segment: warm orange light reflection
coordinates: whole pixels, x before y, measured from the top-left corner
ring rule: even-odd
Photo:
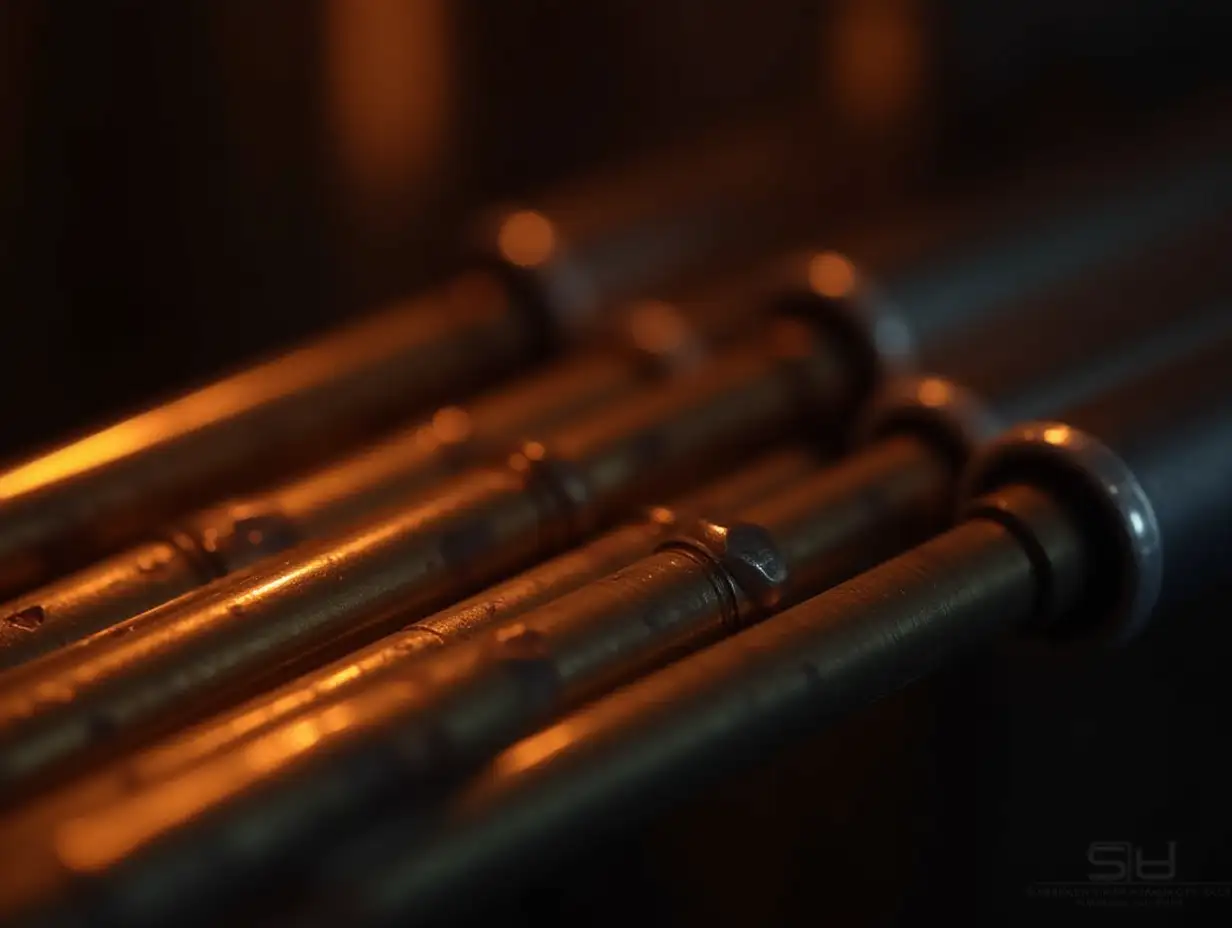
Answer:
[[[237,750],[225,751],[146,787],[125,799],[63,823],[53,836],[55,850],[64,866],[83,873],[104,870],[142,846],[190,821],[204,810],[236,796],[317,749],[324,740],[346,736],[355,726],[386,717],[404,706],[415,691],[397,680],[288,722],[252,739]]]
[[[241,707],[232,714],[222,716],[138,756],[136,763],[147,777],[162,776],[240,742],[253,733],[268,728],[303,711],[323,703],[341,690],[422,649],[433,638],[412,634],[380,642],[351,656],[344,661],[307,676],[268,696],[258,698],[248,707]]]
[[[1046,428],[1043,432],[1043,437],[1046,442],[1052,445],[1061,446],[1068,444],[1071,436],[1071,430],[1068,426],[1062,425],[1056,425]]]
[[[655,506],[650,508],[648,515],[649,520],[657,525],[669,526],[675,523],[676,517],[674,510],[667,507]]]
[[[815,292],[825,297],[837,299],[847,296],[855,289],[856,275],[854,266],[847,258],[835,252],[827,251],[818,254],[811,259],[808,270],[809,283]]]
[[[661,301],[649,300],[639,302],[630,307],[627,313],[628,330],[632,340],[637,347],[653,354],[670,354],[681,348],[688,338],[689,329],[679,310],[672,304]]]
[[[401,346],[424,341],[441,322],[412,302],[373,316],[323,342],[303,348],[135,416],[13,468],[0,474],[0,501],[35,492],[89,472],[102,470],[160,445],[169,445],[192,433],[307,391],[320,384],[342,380],[347,371],[369,367],[374,360],[395,353]]]
[[[439,409],[433,416],[432,425],[434,432],[442,443],[450,444],[465,441],[471,433],[471,419],[469,414],[462,408],[455,406]]]
[[[936,378],[926,378],[917,385],[916,393],[919,400],[923,405],[933,408],[943,407],[949,403],[951,398],[951,387],[946,381]]]
[[[107,465],[156,444],[187,433],[252,406],[256,397],[265,397],[280,390],[276,382],[262,382],[257,371],[251,376],[231,379],[95,433],[0,475],[0,500],[15,497]]]
[[[498,247],[503,256],[513,264],[529,268],[541,265],[551,257],[556,247],[556,236],[551,222],[543,215],[534,211],[526,210],[513,213],[504,219],[499,228],[497,238]]]
[[[546,729],[516,744],[497,757],[494,766],[493,776],[500,778],[515,775],[542,762],[567,747],[576,737],[569,722],[562,722]]]

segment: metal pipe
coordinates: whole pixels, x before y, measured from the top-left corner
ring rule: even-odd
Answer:
[[[690,773],[728,758],[736,736],[757,737],[754,724],[806,691],[828,694],[835,712],[857,685],[873,689],[877,677],[853,658],[838,668],[792,617],[811,602],[678,663],[580,711],[506,751],[437,816],[429,812],[399,816],[402,842],[384,828],[375,828],[384,860],[364,842],[361,865],[329,854],[333,872],[315,876],[334,892],[312,894],[321,911],[358,925],[393,912],[415,914],[478,890],[505,870],[511,874],[532,863],[517,857],[547,855],[553,838],[572,838],[574,827],[593,827],[607,810],[622,818],[633,817],[644,794],[656,791],[659,778],[675,788],[686,761]],[[151,793],[145,802],[113,805],[60,824],[51,843],[52,870],[33,864],[48,843],[29,848],[10,893],[38,885],[44,898],[70,912],[78,904],[102,926],[173,910],[183,901],[183,891],[206,873],[248,874],[265,850],[263,828],[236,831],[204,848],[190,826],[172,839],[145,844],[154,821],[167,822],[169,791]],[[925,544],[909,567],[895,571],[875,594],[855,580],[819,599],[840,601],[853,585],[867,597],[863,607],[835,632],[856,638],[851,649],[858,655],[880,641],[901,640],[920,659],[938,650],[937,642],[979,639],[971,624],[976,610],[992,602],[1002,607],[986,625],[1002,627],[1027,621],[1036,588],[1033,566],[1011,531],[982,519],[978,527]],[[267,822],[284,820],[287,810],[309,801],[323,809],[331,791],[247,794],[245,806]],[[205,797],[222,772],[216,764],[179,779],[179,804]],[[369,715],[400,695],[392,682],[369,691],[361,707]],[[389,788],[373,775],[377,754],[366,764],[351,765],[347,784]],[[115,863],[143,850],[140,880]],[[736,646],[753,634],[775,646],[772,651]],[[917,621],[940,599],[945,605],[932,625]],[[846,686],[831,690],[819,681],[841,670]],[[410,758],[421,740],[401,741]],[[192,844],[194,866],[182,865]],[[945,567],[962,566],[950,576]],[[885,565],[865,577],[888,571]]]
[[[522,615],[524,621],[439,651],[414,669],[369,674],[364,686],[324,701],[303,730],[315,730],[318,745],[329,744],[324,768],[300,750],[269,750],[307,717],[300,712],[284,725],[268,726],[230,750],[208,751],[193,765],[174,758],[170,777],[158,770],[146,789],[138,791],[124,774],[114,776],[130,793],[102,806],[129,823],[112,830],[113,841],[149,837],[146,829],[190,822],[191,842],[201,866],[218,866],[219,833],[192,826],[192,817],[226,794],[266,824],[242,831],[262,834],[261,846],[282,845],[303,826],[319,829],[323,815],[377,802],[392,789],[428,789],[448,765],[474,764],[550,708],[572,704],[637,669],[647,669],[677,652],[690,650],[748,620],[753,604],[731,586],[724,567],[693,547],[673,543],[615,575]],[[949,494],[936,491],[950,482],[949,464],[912,439],[900,439],[830,473],[805,478],[791,490],[749,510],[778,532],[788,565],[804,567],[813,577],[830,577],[896,549],[905,540],[915,538],[944,518]],[[53,798],[50,813],[59,820],[97,816],[99,808],[69,810],[71,800]],[[379,730],[396,719],[403,728],[393,752],[407,762],[390,764],[389,743],[380,744]],[[172,867],[185,843],[169,849],[163,841],[157,857]],[[103,803],[106,788],[96,781],[90,800]],[[841,544],[847,532],[861,541],[857,552]],[[319,722],[339,715],[339,709],[355,726]],[[253,844],[244,851],[255,861],[263,848]],[[306,760],[313,769],[308,775],[291,762]],[[228,827],[226,867],[234,862]],[[25,827],[32,833],[47,828],[45,821]]]
[[[432,499],[367,523],[339,537],[306,544],[290,555],[254,566],[9,673],[0,683],[0,780],[11,797],[21,784],[44,787],[50,778],[91,756],[103,756],[237,700],[331,656],[327,649],[356,644],[436,610],[605,526],[639,500],[666,493],[793,432],[808,409],[824,422],[851,406],[842,365],[823,341],[793,320],[781,320],[759,342],[726,353],[700,372],[615,405],[586,422],[558,430],[545,443],[531,442],[503,466],[477,469],[446,484]]]
[[[1224,244],[1232,234],[1232,215],[1223,215],[1171,236],[1150,241],[1126,255],[1121,263],[1091,271],[1042,297],[1032,295],[994,318],[974,320],[949,341],[929,343],[928,352],[933,366],[916,374],[894,378],[884,385],[865,412],[860,430],[866,438],[912,428],[951,444],[963,460],[1011,426],[1063,410],[1221,338],[1232,325],[1232,271],[1223,257]]]
[[[1217,257],[1223,233],[1232,232],[1232,223],[1221,219],[1167,244],[1151,244],[1111,268],[1098,269],[1045,301],[1035,299],[953,339],[960,349],[941,352],[949,377],[906,378],[887,385],[865,418],[867,439],[911,433],[962,462],[978,447],[1021,418],[1050,412],[1182,354],[1232,326],[1232,318],[1211,301],[1232,290],[1232,280]],[[630,525],[422,621],[396,634],[215,720],[195,741],[198,749],[170,751],[179,757],[200,756],[205,744],[221,747],[321,701],[361,684],[379,669],[403,665],[419,653],[510,618],[651,553],[651,541],[665,531],[667,510],[660,510],[647,526]],[[861,526],[835,522],[832,515],[814,525],[833,534],[822,575],[809,577],[807,559],[797,557],[789,575],[800,578],[804,589],[815,590],[855,572],[863,562]],[[744,479],[756,485],[779,478],[781,488],[791,485],[791,472],[776,473],[773,458],[766,469],[752,468]],[[793,501],[789,493],[784,499],[806,519],[815,518],[805,501]],[[754,498],[733,485],[727,501]],[[848,568],[836,570],[835,558],[849,552]],[[867,473],[882,474],[893,487],[895,475],[873,467]],[[798,467],[799,457],[790,455],[781,463]],[[684,505],[704,513],[701,499]],[[894,543],[906,548],[912,539],[896,537]],[[900,480],[921,479],[905,469]],[[146,779],[129,772],[130,783]]]
[[[491,897],[493,890],[513,883],[527,871],[550,862],[582,836],[604,835],[624,820],[639,819],[740,761],[752,763],[792,734],[811,730],[936,667],[942,660],[1030,621],[1041,586],[1035,565],[1014,532],[990,519],[975,519],[812,600],[583,709],[506,750],[452,798],[440,816],[422,812],[399,819],[400,840],[395,843],[393,827],[375,829],[357,856],[345,861],[330,859],[332,874],[318,874],[334,890],[314,899],[303,921],[379,925],[405,919],[416,922]],[[1055,540],[1047,555],[1076,567],[1083,551],[1064,511],[1036,498],[1034,518]]]
[[[435,668],[425,672],[425,679],[431,680],[431,685],[412,685],[409,693],[398,694],[391,689],[398,681],[386,681],[355,697],[360,702],[377,699],[369,714],[360,713],[363,720],[352,727],[342,726],[342,743],[356,732],[380,730],[383,714],[392,713],[389,718],[397,718],[406,698],[423,700],[425,691],[429,694],[428,705],[435,687],[435,696],[456,709],[457,705],[467,706],[465,700],[455,705],[451,701],[455,692],[473,700],[457,717],[464,720],[474,712],[487,720],[480,729],[474,749],[477,755],[514,735],[529,723],[542,718],[544,714],[588,693],[585,687],[603,679],[603,673],[615,670],[625,663],[620,673],[635,672],[646,665],[638,665],[637,660],[650,657],[652,663],[671,653],[675,647],[685,642],[692,643],[722,629],[724,619],[730,620],[734,617],[747,620],[757,609],[746,609],[745,596],[764,609],[774,605],[773,596],[782,594],[783,590],[775,588],[774,572],[765,570],[774,561],[757,560],[763,552],[755,550],[752,557],[732,556],[729,550],[714,552],[711,544],[718,535],[711,533],[700,544],[718,555],[722,563],[713,566],[685,557],[694,565],[673,563],[670,570],[658,572],[652,581],[671,583],[675,579],[707,581],[709,592],[698,585],[698,599],[683,595],[676,602],[688,601],[698,607],[697,622],[693,617],[664,613],[658,626],[665,633],[663,638],[650,637],[656,645],[639,655],[637,648],[640,643],[637,634],[627,640],[631,643],[632,651],[622,650],[624,639],[605,638],[601,633],[598,640],[586,636],[609,627],[621,635],[635,626],[617,615],[610,627],[602,621],[591,621],[594,617],[583,612],[581,628],[587,631],[578,640],[569,640],[571,625],[565,623],[560,641],[566,646],[562,659],[564,663],[552,670],[544,661],[542,635],[524,634],[525,630],[503,628],[492,634],[488,644],[496,644],[496,659],[477,648],[462,649],[442,659]],[[601,467],[594,458],[593,467],[553,471],[558,478],[565,477],[557,486],[575,499],[586,499],[585,494],[576,492],[598,485],[602,487],[602,481],[612,480],[611,487],[619,488],[623,480],[623,468]],[[219,761],[224,772],[214,786],[230,778],[231,786],[224,789],[244,788],[252,771],[241,752],[239,761],[233,756]],[[307,822],[314,821],[313,815],[325,814],[296,789],[285,789],[271,805],[276,811],[290,809],[287,802],[303,801],[307,808],[317,810],[303,819]],[[357,778],[352,786],[343,792],[353,798],[343,801],[337,791],[328,793],[331,802],[350,802],[356,796],[377,795],[376,781]],[[432,722],[426,725],[435,734],[414,736],[427,740],[415,749],[425,757],[440,756],[432,747],[450,742]],[[164,809],[168,816],[161,827],[176,828],[176,823],[187,820],[176,815],[186,815],[190,819],[202,810],[194,807],[187,812]],[[588,669],[577,677],[585,682],[573,689],[558,685],[561,679],[568,683],[570,665]],[[754,591],[748,589],[749,577],[772,580],[770,586]],[[714,585],[716,576],[732,590],[734,599],[724,602],[725,593]],[[328,718],[347,708],[345,703],[322,711],[317,718]],[[670,596],[659,599],[650,595],[646,600],[649,608],[658,608],[655,603],[670,602]],[[645,616],[634,610],[643,628],[656,629],[656,621],[645,621]],[[585,662],[596,655],[601,659],[616,658],[611,664]],[[903,469],[902,473],[917,476],[924,471],[915,466]],[[271,733],[264,742],[276,742],[286,731]],[[579,473],[596,475],[591,481],[575,479]],[[424,712],[424,717],[438,719],[449,715]],[[399,772],[398,785],[406,786],[405,770]],[[454,750],[459,758],[466,759],[467,750]],[[280,833],[283,840],[288,832],[293,834],[295,825],[288,825],[289,831]],[[489,667],[488,678],[475,669]],[[768,594],[768,599],[758,602],[758,593]],[[870,532],[867,537],[875,541],[880,533]],[[300,760],[299,756],[292,752],[285,758]],[[618,594],[612,602],[616,607],[621,605]],[[205,776],[209,774],[195,771],[189,776]],[[151,836],[147,834],[136,841],[141,844]],[[360,757],[371,748],[359,747]],[[930,497],[934,502],[941,494],[933,493]],[[312,790],[312,780],[309,776],[307,789]],[[669,553],[679,558],[682,553],[675,551]],[[614,481],[610,476],[614,471],[618,475]],[[249,749],[259,751],[259,743]],[[327,772],[323,782],[331,782]],[[625,454],[617,453],[617,462]],[[143,827],[152,827],[148,819]],[[379,698],[373,694],[387,693]],[[707,572],[717,568],[718,573]],[[560,692],[563,696],[549,695]],[[715,591],[719,599],[712,598]],[[577,649],[570,652],[569,645]],[[379,736],[374,742],[381,744]],[[682,624],[672,624],[679,619]]]
[[[1099,556],[1083,612],[1040,632],[1057,643],[1122,644],[1141,634],[1155,616],[1165,615],[1226,576],[1226,553],[1232,549],[1232,421],[1232,347],[1226,339],[1213,341],[1187,364],[1171,367],[1075,405],[1061,419],[1023,424],[1008,432],[981,452],[967,478],[972,494],[1025,474],[1086,514]],[[1232,304],[1223,311],[1231,318]]]
[[[531,343],[523,320],[495,278],[473,275],[299,349],[18,464],[0,473],[0,590],[12,593],[138,539],[183,510],[207,502],[212,495],[266,479],[298,462],[322,459],[340,445],[392,423],[396,416],[504,376],[531,357]]]
[[[1226,218],[1232,198],[1232,164],[1218,144],[1198,150],[1174,151],[1144,169],[1141,158],[1106,154],[1095,162],[1017,178],[1004,178],[997,189],[942,205],[933,204],[893,224],[850,233],[837,251],[802,255],[784,265],[788,279],[809,279],[816,293],[833,303],[834,316],[856,334],[852,345],[872,372],[891,377],[948,370],[953,359],[964,354],[961,332],[970,331],[974,337],[997,321],[987,307],[1020,308],[1032,304],[1040,310],[1061,289],[1081,281],[1087,273],[1126,254],[1148,250],[1185,229]]]
[[[376,514],[410,502],[419,493],[466,466],[485,462],[528,434],[538,434],[675,373],[694,368],[711,348],[729,341],[761,313],[756,269],[736,274],[680,301],[643,301],[614,312],[604,327],[603,345],[564,360],[464,406],[451,406],[371,447],[284,484],[203,510],[167,528],[161,539],[150,540],[0,606],[0,668],[11,668],[122,621],[303,541],[333,534]]]
[[[821,172],[795,172],[789,129],[757,127],[738,136],[682,147],[546,194],[537,209],[505,211],[484,222],[472,256],[474,269],[435,289],[291,352],[0,471],[0,594],[10,596],[142,539],[177,515],[231,493],[250,489],[293,467],[313,464],[414,412],[457,398],[523,368],[554,348],[586,338],[601,308],[662,283],[718,254],[779,236],[787,214],[806,217],[816,201],[806,192]],[[665,229],[705,229],[672,237],[672,248],[660,247]],[[768,164],[778,184],[759,183]],[[617,262],[614,257],[634,253],[639,260]]]
[[[723,770],[748,763],[777,746],[935,669],[975,646],[1011,631],[1062,637],[1090,630],[1090,609],[1106,620],[1133,616],[1152,569],[1133,557],[1149,551],[1160,555],[1161,589],[1199,595],[1217,581],[1216,571],[1192,571],[1188,532],[1198,531],[1199,543],[1228,542],[1232,494],[1226,480],[1191,483],[1155,479],[1187,465],[1203,474],[1228,473],[1232,460],[1228,409],[1232,393],[1232,342],[1226,341],[1075,410],[1090,431],[1054,423],[1031,426],[988,453],[987,464],[974,468],[973,487],[987,491],[969,504],[962,525],[785,613],[601,700],[507,749],[441,811],[413,813],[377,829],[347,859],[328,857],[314,876],[335,880],[334,910],[314,898],[312,916],[375,925],[444,911],[515,880],[525,868],[545,865],[573,843],[649,814]],[[1126,543],[1140,525],[1152,525],[1156,544],[1136,550]],[[1119,462],[1115,470],[1080,469],[1074,462]]]
[[[19,827],[34,839],[53,823],[108,802],[122,800],[137,790],[251,739],[290,718],[340,698],[384,672],[397,669],[416,656],[519,616],[653,553],[690,514],[705,511],[735,511],[819,470],[817,451],[800,447],[772,452],[755,464],[686,496],[673,505],[650,507],[643,517],[413,624],[251,701],[120,760],[21,811]]]
[[[284,864],[318,832],[340,833],[398,797],[424,793],[562,712],[812,593],[826,588],[916,543],[943,525],[953,500],[953,448],[940,432],[886,436],[835,467],[745,508],[736,519],[696,521],[658,551],[588,587],[497,624],[482,616],[486,633],[426,660],[414,661],[456,627],[457,616],[401,634],[223,721],[108,772],[112,784],[138,784],[131,796],[96,784],[92,817],[105,822],[118,859],[140,858],[148,882],[161,885],[182,853],[198,861],[196,893],[218,873],[258,875],[271,858]],[[1129,329],[1124,345],[1112,339],[1101,357],[1085,357],[1071,368],[1108,390],[1110,378],[1086,376],[1093,369],[1117,370],[1126,378],[1140,334]],[[1075,339],[1106,329],[1110,310],[1095,305],[1073,325]],[[999,397],[1027,396],[1041,386],[1026,376],[1012,388],[1003,380]],[[1191,337],[1212,332],[1209,314],[1194,310]],[[1038,359],[1052,381],[1065,372],[1042,350]],[[262,834],[262,846],[236,846],[236,834]],[[289,742],[302,729],[315,733],[298,747]],[[44,815],[65,817],[63,801]],[[1130,278],[1143,266],[1131,261]],[[1002,336],[1014,338],[1013,323]]]

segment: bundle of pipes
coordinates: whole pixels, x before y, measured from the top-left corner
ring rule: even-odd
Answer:
[[[598,324],[596,343],[499,392],[456,406],[294,481],[169,522],[164,535],[16,600],[0,647],[0,798],[11,810],[0,824],[0,910],[16,923],[134,925],[247,911],[253,891],[295,885],[279,912],[301,922],[379,923],[447,911],[476,889],[521,873],[596,826],[635,817],[704,775],[919,675],[1002,630],[1127,640],[1173,596],[1209,587],[1232,507],[1222,475],[1232,466],[1232,270],[1221,257],[1232,223],[1232,169],[1209,147],[1199,153],[1031,203],[1032,193],[993,209],[909,224],[844,251],[798,247],[670,299],[629,303]],[[659,230],[638,249],[573,212],[577,230],[564,251],[543,214],[515,210],[503,224],[504,305],[593,312],[716,249],[722,225],[693,187],[673,200],[671,224],[654,198],[615,197]],[[141,524],[88,549],[113,548],[256,467],[249,432],[271,414],[290,441],[309,437],[305,417],[257,404],[144,453],[48,485],[124,509],[135,467],[160,469],[213,428],[248,438],[193,471],[170,468]],[[57,565],[23,528],[11,544],[21,564]],[[91,511],[66,504],[51,534],[74,541]],[[282,396],[299,411],[318,402],[324,381]],[[417,392],[419,405],[453,374]]]
[[[452,402],[587,338],[604,308],[670,279],[781,237],[815,211],[820,177],[791,126],[777,123],[675,149],[547,193],[531,207],[509,206],[484,217],[466,238],[461,272],[415,297],[305,346],[0,471],[0,593],[11,595],[164,529],[166,522],[190,509],[299,467],[323,461],[337,451],[436,403]],[[175,538],[210,576],[208,540],[187,533]],[[161,549],[146,552],[147,572],[161,572],[176,555]],[[39,621],[31,612],[16,621],[19,626]]]
[[[1232,342],[1226,340],[1075,407],[1061,419],[1019,425],[988,446],[967,474],[964,506],[957,527],[747,631],[604,698],[513,745],[477,772],[439,808],[410,810],[318,861],[298,885],[315,887],[300,923],[394,924],[416,916],[453,912],[586,840],[647,815],[721,772],[750,763],[775,745],[810,732],[1002,635],[1015,633],[1062,641],[1116,642],[1130,638],[1178,603],[1216,587],[1231,538],[1232,488],[1226,478],[1232,465]],[[127,915],[141,895],[135,885],[107,900]],[[107,832],[76,832],[87,841]]]

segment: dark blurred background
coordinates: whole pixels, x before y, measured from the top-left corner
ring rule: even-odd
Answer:
[[[0,456],[13,455],[185,387],[409,290],[441,267],[471,210],[700,133],[788,112],[850,168],[857,201],[876,209],[909,191],[976,177],[1227,92],[1232,81],[1232,5],[1223,0],[554,0],[181,0],[171,2],[9,0],[0,7],[0,418]],[[1215,758],[1220,726],[1207,691],[1218,671],[1172,662],[1166,642],[1107,665],[1020,670],[1013,660],[961,672],[874,709],[835,733],[705,797],[649,831],[607,847],[503,911],[513,921],[743,923],[870,923],[964,909],[1034,922],[1073,915],[1073,907],[1029,905],[1024,887],[1036,880],[1083,878],[1091,840],[1179,841],[1195,879],[1228,880],[1226,771]],[[1110,722],[1103,681],[1130,695]]]
[[[182,0],[178,2],[9,0],[0,7],[0,294],[4,323],[2,456],[53,438],[212,374],[407,289],[433,268],[468,208],[712,129],[781,111],[793,111],[837,151],[855,153],[869,197],[888,196],[894,187],[985,168],[1120,122],[1136,120],[1228,81],[1232,17],[1225,2],[1146,0],[591,0],[585,3],[454,0]]]

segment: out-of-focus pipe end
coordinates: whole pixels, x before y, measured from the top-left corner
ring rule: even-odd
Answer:
[[[537,347],[544,353],[555,353],[580,340],[594,328],[603,308],[601,296],[580,265],[571,259],[569,244],[549,217],[533,209],[509,206],[492,211],[477,222],[468,243],[468,254],[479,266],[494,272],[508,288],[514,304],[527,320]]]
[[[906,432],[917,435],[951,459],[957,468],[964,468],[983,446],[1003,432],[1005,425],[978,395],[952,380],[933,376],[904,376],[891,379],[876,394],[857,421],[855,436],[859,443],[866,444],[892,435]]]
[[[911,373],[915,365],[915,348],[910,326],[894,305],[880,293],[875,281],[868,279],[852,259],[837,251],[810,247],[793,253],[784,259],[775,271],[774,296],[770,298],[770,306],[780,314],[803,319],[845,355],[854,374],[856,403],[861,405],[883,380]]]
[[[598,528],[593,502],[594,495],[584,473],[569,460],[537,441],[526,441],[508,457],[507,465],[521,476],[526,490],[533,496],[542,515],[541,521],[546,533],[540,540],[543,550],[560,550],[580,542]]]

